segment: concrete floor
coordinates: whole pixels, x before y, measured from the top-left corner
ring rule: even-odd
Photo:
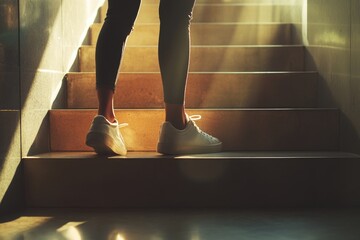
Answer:
[[[142,210],[138,209],[128,210],[89,210],[49,209],[35,210],[29,210],[21,216],[2,221],[0,225],[0,240],[7,240],[233,240],[237,239],[264,240],[360,240],[360,209],[349,209],[327,210],[323,209],[287,210],[239,210],[235,209],[221,210],[208,209],[164,210]]]

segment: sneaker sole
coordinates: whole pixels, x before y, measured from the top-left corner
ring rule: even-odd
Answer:
[[[191,146],[192,147],[185,147],[181,149],[172,147],[167,145],[163,143],[158,143],[157,148],[157,152],[162,154],[173,155],[195,154],[217,153],[222,151],[222,143],[216,144],[217,145],[203,146],[199,146],[195,147]]]
[[[122,148],[117,146],[112,138],[105,134],[95,132],[91,132],[87,134],[86,141],[86,145],[93,148],[96,153],[106,155],[121,155],[126,156],[127,152],[126,148]]]

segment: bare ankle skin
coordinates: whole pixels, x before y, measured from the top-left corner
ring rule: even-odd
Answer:
[[[180,130],[184,129],[186,126],[186,119],[185,108],[184,104],[173,104],[165,103],[165,111],[166,115],[165,120],[166,121],[170,122],[174,127]]]
[[[97,91],[98,98],[99,104],[98,111],[98,115],[101,115],[105,117],[108,121],[113,122],[115,121],[116,117],[115,118],[114,105],[114,92],[112,89],[104,88],[98,88]]]

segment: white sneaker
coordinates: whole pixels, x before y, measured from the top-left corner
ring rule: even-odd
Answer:
[[[103,115],[99,115],[94,118],[89,131],[86,137],[86,145],[90,146],[90,147],[94,148],[95,152],[101,154],[111,154],[126,155],[127,151],[124,140],[120,132],[119,128],[129,125],[127,124],[119,124],[116,119],[114,123],[109,122]]]
[[[157,147],[157,152],[164,154],[175,154],[173,155],[186,154],[209,153],[220,152],[222,148],[222,143],[216,138],[204,132],[196,125],[194,121],[201,119],[201,115],[196,115],[187,117],[187,124],[185,129],[181,130],[177,129],[169,122],[163,122],[160,132],[159,141]]]

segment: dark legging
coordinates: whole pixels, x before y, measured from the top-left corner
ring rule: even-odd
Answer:
[[[158,55],[161,74],[162,78],[165,103],[174,104],[183,104],[189,61],[189,32],[189,27],[192,16],[192,12],[195,0],[160,0],[159,12],[160,24],[159,46]],[[123,51],[127,37],[132,30],[139,8],[141,0],[109,0],[109,6],[106,19],[99,36],[96,48],[96,84],[97,88],[107,88],[115,90],[117,75],[122,57]]]

